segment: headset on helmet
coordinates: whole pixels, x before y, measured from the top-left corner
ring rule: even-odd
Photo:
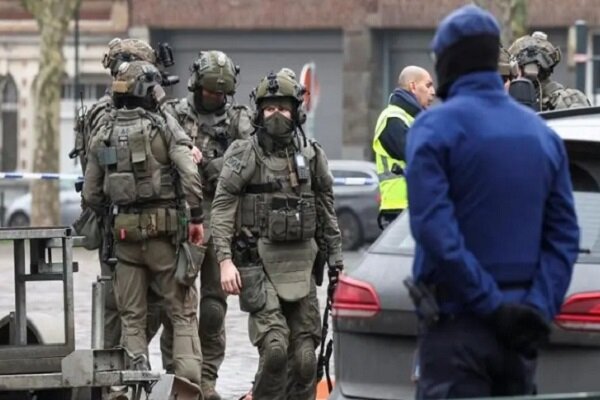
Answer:
[[[235,94],[237,79],[240,69],[224,52],[212,50],[200,52],[199,57],[193,64],[190,69],[191,75],[188,81],[188,91],[193,92],[201,88],[217,93],[223,93],[227,95],[231,95]]]

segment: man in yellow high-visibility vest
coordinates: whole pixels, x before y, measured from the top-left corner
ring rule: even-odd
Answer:
[[[380,114],[375,127],[375,133],[372,146],[375,156],[381,197],[380,210],[378,221],[382,229],[394,220],[408,205],[406,184],[403,172],[405,165],[405,149],[408,129],[412,124],[418,113],[431,105],[435,97],[435,89],[430,73],[424,69],[416,66],[407,66],[401,72],[398,79],[398,86],[390,96],[389,104]]]

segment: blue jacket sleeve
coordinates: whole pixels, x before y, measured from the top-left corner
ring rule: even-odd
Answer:
[[[560,164],[552,185],[550,193],[545,205],[541,246],[541,255],[536,276],[527,298],[526,302],[542,311],[550,321],[559,312],[570,283],[573,267],[578,255],[579,247],[579,229],[577,221],[572,193],[572,186],[569,173],[568,159],[562,142],[557,137],[560,155]]]
[[[385,127],[379,138],[383,147],[391,157],[397,160],[405,160],[406,145],[408,126],[399,118],[392,117],[387,119]]]
[[[408,188],[410,224],[414,239],[434,266],[435,283],[443,283],[446,288],[458,296],[474,313],[482,316],[489,315],[499,306],[502,300],[502,295],[493,278],[481,266],[477,259],[466,247],[456,219],[452,200],[449,196],[449,181],[446,173],[449,145],[444,142],[448,136],[447,127],[439,128],[418,120],[412,127],[409,135],[407,151],[408,161],[406,177]],[[443,131],[443,135],[435,135],[436,131]]]

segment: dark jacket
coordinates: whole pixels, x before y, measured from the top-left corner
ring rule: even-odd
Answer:
[[[460,77],[451,85],[446,102],[419,116],[412,127],[407,146],[407,177],[411,229],[417,244],[413,273],[417,280],[436,285],[444,292],[441,308],[446,313],[473,313],[484,316],[490,314],[503,302],[525,303],[539,309],[549,321],[558,313],[570,282],[573,267],[578,254],[579,230],[575,214],[567,155],[562,140],[540,117],[508,96],[496,71],[470,73]]]
[[[400,118],[388,118],[384,130],[380,136],[380,140],[383,147],[392,158],[399,160],[406,160],[405,155],[408,127]],[[399,107],[415,118],[422,109],[413,94],[406,90],[397,88],[391,93],[389,103]]]

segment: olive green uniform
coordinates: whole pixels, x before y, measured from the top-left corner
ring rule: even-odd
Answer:
[[[177,119],[195,145],[202,153],[202,161],[199,167],[203,180],[203,202],[206,251],[201,265],[200,277],[199,333],[202,346],[203,361],[202,378],[203,386],[210,386],[214,388],[218,375],[218,371],[224,359],[226,343],[224,320],[227,308],[226,296],[221,287],[219,266],[216,259],[210,228],[210,213],[218,176],[222,167],[224,153],[228,146],[236,139],[248,137],[253,130],[249,112],[245,106],[232,106],[218,113],[206,114],[197,112],[193,105],[193,99],[191,95],[187,98],[167,103],[167,108]]]
[[[100,210],[107,201],[113,205],[117,260],[114,287],[122,325],[121,344],[135,356],[147,354],[147,337],[148,287],[153,283],[163,300],[174,331],[173,350],[173,368],[176,374],[199,384],[201,369],[201,351],[197,328],[196,305],[198,301],[196,287],[180,285],[175,279],[176,239],[188,226],[182,226],[176,188],[179,182],[185,194],[185,198],[193,216],[201,217],[202,191],[199,174],[191,156],[189,139],[173,117],[138,109],[113,111],[112,115],[95,136],[90,147],[83,191],[84,202],[95,210]]]
[[[111,95],[107,93],[103,96],[87,110],[80,125],[76,129],[74,153],[79,156],[83,175],[85,172],[91,140],[110,115],[110,111],[114,108]],[[108,51],[105,55],[102,63],[104,67],[111,70],[115,74],[120,60],[120,56],[127,55],[127,59],[143,60],[155,64],[157,60],[154,51],[146,42],[136,39],[125,39],[115,38],[108,44]],[[104,338],[104,348],[113,348],[119,344],[121,333],[121,324],[118,312],[114,293],[113,282],[109,281],[105,285],[105,300],[104,307],[105,311]],[[161,300],[157,293],[157,289],[151,285],[148,294],[148,321],[146,335],[149,341],[154,337],[160,326],[162,313]],[[102,246],[100,244],[99,255],[102,276],[113,277],[113,269],[103,261],[101,256]],[[87,206],[82,200],[82,209],[86,210]],[[79,221],[85,223],[84,219]]]
[[[87,154],[89,154],[89,147],[95,134],[109,117],[114,107],[111,96],[106,94],[90,107],[84,116],[85,120],[81,130],[77,132],[75,147],[79,154],[83,173],[85,173],[85,167],[87,163]],[[109,349],[119,345],[121,333],[121,324],[114,293],[113,280],[105,283],[104,318],[104,348]],[[162,308],[162,302],[155,285],[151,284],[148,293],[148,311],[146,336],[150,342],[160,327],[161,322],[166,320],[166,315]],[[103,261],[101,256],[102,246],[98,250],[100,262],[101,276],[113,277],[113,268]],[[161,342],[161,352],[166,351],[170,353]],[[82,209],[88,207],[82,200]]]
[[[295,140],[286,148],[271,152],[266,152],[258,134],[248,139],[235,141],[227,150],[212,209],[212,222],[213,236],[218,262],[232,258],[232,238],[239,233],[241,227],[248,228],[258,240],[258,254],[262,262],[258,266],[244,265],[234,258],[242,278],[241,308],[249,313],[249,334],[252,344],[257,347],[260,355],[259,367],[253,389],[253,397],[259,399],[314,399],[316,386],[316,363],[315,352],[320,340],[321,330],[319,309],[312,269],[317,251],[314,236],[321,235],[325,241],[330,265],[342,265],[341,237],[334,208],[332,181],[323,149],[314,141]],[[299,153],[307,162],[309,174],[295,186],[290,177],[290,158]]]

